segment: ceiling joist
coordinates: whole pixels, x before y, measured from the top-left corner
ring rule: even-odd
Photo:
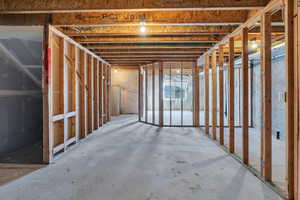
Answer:
[[[181,43],[192,43],[197,42],[206,43],[217,42],[221,40],[222,40],[223,36],[215,35],[202,35],[198,36],[169,36],[151,37],[147,36],[143,37],[144,36],[136,37],[128,37],[124,36],[118,37],[93,37],[81,38],[79,39],[75,37],[74,40],[80,43],[168,43],[172,42],[176,43],[180,42]]]
[[[160,25],[156,26],[151,26],[151,28],[146,29],[146,36],[158,36],[171,35],[175,36],[186,35],[202,35],[213,34],[226,35],[232,32],[238,26],[183,26],[185,25],[177,26],[165,26]],[[82,27],[74,26],[76,27],[64,27],[63,30],[64,33],[70,36],[133,36],[140,35],[139,27],[135,26],[119,27],[121,26],[106,26],[92,27],[88,26]]]
[[[37,1],[27,0],[3,0],[0,5],[0,9],[1,13],[40,13],[63,12],[79,12],[90,11],[97,12],[105,10],[117,11],[122,10],[182,10],[186,9],[191,10],[230,10],[234,9],[238,10],[245,9],[243,10],[255,9],[260,8],[266,5],[266,0],[241,0],[237,1],[227,0],[221,0],[199,1],[191,0],[177,1],[167,0],[163,1],[159,0],[137,0],[133,1],[127,0],[122,1],[118,0],[102,1],[104,0],[78,0],[70,2],[70,0],[41,0]]]

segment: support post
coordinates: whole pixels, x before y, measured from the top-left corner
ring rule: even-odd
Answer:
[[[44,48],[43,53],[43,63],[44,63],[42,76],[43,106],[43,162],[46,163],[50,163],[53,159],[53,131],[51,131],[52,123],[50,120],[52,119],[52,112],[50,108],[49,107],[49,83],[51,76],[50,77],[51,70],[50,72],[51,66],[51,39],[48,25],[45,25],[44,27],[43,44]]]
[[[107,71],[107,120],[108,122],[111,121],[111,66],[108,66]]]
[[[217,62],[217,58],[216,51],[213,51],[212,56],[212,136],[213,140],[216,140],[217,138],[216,134],[217,120],[217,86],[216,80]]]
[[[262,151],[262,175],[266,181],[272,181],[272,122],[272,95],[271,88],[272,90],[271,61],[271,17],[270,13],[264,13],[262,17],[261,31],[262,39],[261,51],[262,61],[261,69],[262,71],[262,102],[263,100],[262,119],[263,124],[262,131],[263,148]]]
[[[297,35],[295,31],[298,24],[297,23],[295,16],[297,7],[294,0],[285,0],[284,15],[285,30],[286,50],[285,54],[286,70],[287,91],[286,108],[286,115],[287,119],[286,124],[287,137],[286,144],[287,154],[286,158],[287,162],[287,179],[288,199],[299,199],[295,194],[296,189],[298,181],[294,181],[297,175],[298,169],[296,164],[295,155],[298,155],[297,149],[294,141],[298,141],[297,135],[294,139],[294,133],[298,133],[298,131],[294,132],[294,118],[296,110],[294,94],[295,84],[294,74],[296,74],[296,66],[297,62],[295,62],[295,50],[297,46],[298,42],[295,38],[296,34]]]
[[[142,101],[141,103],[142,97],[142,80],[141,69],[141,65],[138,70],[138,74],[139,72],[138,77],[138,121],[141,122],[142,108]]]
[[[152,69],[152,123],[155,124],[155,66],[157,66],[153,63],[152,65],[151,63]]]
[[[106,73],[107,75],[107,69],[106,71],[107,67],[105,63],[103,66],[103,121],[104,125],[107,121],[106,118],[107,120],[107,108],[106,110],[107,106],[106,106],[107,104],[107,77]]]
[[[247,28],[243,28],[241,33],[242,43],[242,78],[243,82],[242,86],[243,98],[242,120],[242,125],[243,145],[243,160],[244,164],[248,164],[249,160],[249,76],[248,55],[248,30]]]
[[[209,134],[209,74],[210,60],[209,55],[206,55],[205,58],[205,66],[204,70],[205,78],[205,132],[208,136]]]
[[[235,138],[234,125],[235,127],[234,118],[234,97],[235,99],[234,92],[234,40],[231,36],[229,39],[229,71],[228,69],[229,81],[229,149],[230,153],[234,153],[235,152],[235,148],[234,144]]]
[[[148,69],[149,65],[146,65],[144,69],[145,71],[145,122],[148,122]]]
[[[194,80],[193,78],[194,86],[194,102],[193,100],[194,108],[194,125],[195,127],[199,127],[199,114],[200,110],[199,108],[200,104],[199,99],[199,67],[197,66],[197,62],[193,63],[193,74]]]
[[[224,61],[224,56],[223,45],[220,45],[218,50],[219,52],[219,99],[219,129],[220,145],[224,145],[224,71],[223,73],[224,67],[223,69]]]
[[[163,99],[163,62],[159,62],[159,126],[162,127],[163,127],[164,122],[163,118],[164,114]]]
[[[101,127],[103,124],[103,65],[104,65],[101,61],[99,68],[99,100],[100,98],[99,105],[99,126]]]

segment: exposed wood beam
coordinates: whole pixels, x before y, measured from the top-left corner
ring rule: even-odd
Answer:
[[[161,57],[159,58],[113,58],[107,59],[108,62],[117,61],[117,62],[120,61],[149,61],[166,60],[179,61],[186,60],[190,60],[195,61],[197,57],[188,57],[182,58],[166,57]]]
[[[153,0],[146,0],[126,1],[112,0],[108,1],[94,0],[79,0],[70,2],[69,0],[42,0],[38,1],[26,0],[15,0],[13,1],[3,0],[0,6],[1,13],[40,13],[63,12],[83,12],[88,11],[97,12],[107,10],[113,11],[134,10],[203,10],[230,10],[234,9],[239,10],[244,9],[242,10],[256,9],[262,7],[266,5],[266,0],[242,0],[238,1],[226,0],[194,1],[196,0],[175,1],[165,0],[167,1]]]
[[[140,54],[149,53],[147,54],[154,53],[160,53],[164,54],[177,53],[192,53],[190,54],[197,53],[201,53],[206,51],[206,49],[204,48],[186,48],[188,49],[181,48],[175,49],[177,48],[163,49],[153,48],[155,49],[147,48],[144,49],[142,48],[138,49],[97,49],[91,50],[95,53],[102,54]]]
[[[143,52],[143,51],[138,53],[130,52],[94,52],[95,54],[100,55],[105,57],[106,56],[117,56],[115,57],[124,56],[132,56],[133,54],[137,56],[141,56],[146,55],[144,56],[151,55],[186,55],[198,55],[204,53],[205,51],[170,51],[149,51]]]
[[[193,35],[214,34],[228,34],[232,32],[238,26],[189,26],[179,25],[177,26],[153,26],[147,29],[147,36],[175,35]],[[105,26],[93,27],[87,26],[83,27],[75,26],[73,27],[64,27],[63,29],[64,33],[70,36],[131,36],[140,35],[139,27],[135,26]]]
[[[144,36],[136,37],[128,37],[124,36],[120,37],[95,37],[79,38],[75,38],[76,41],[80,43],[152,43],[156,42],[157,43],[182,42],[186,43],[201,42],[205,43],[216,42],[220,41],[223,37],[222,36],[212,35],[201,35],[199,36],[170,36],[150,37],[147,36],[143,37]]]
[[[196,54],[192,55],[188,54],[183,55],[177,54],[169,55],[171,54],[164,54],[162,55],[127,55],[123,56],[125,55],[119,56],[121,55],[117,55],[109,56],[111,55],[106,56],[102,55],[100,56],[105,59],[122,58],[155,58],[168,57],[172,58],[170,57],[179,58],[188,58],[188,57],[192,58],[196,58],[201,54]]]
[[[124,65],[120,64],[122,65],[112,65],[112,69],[114,70],[115,69],[121,69],[119,68],[124,69],[135,69],[139,70],[140,69],[139,65]]]
[[[86,48],[91,49],[173,49],[171,48],[176,49],[182,48],[187,49],[189,48],[192,49],[208,49],[213,46],[210,44],[189,43],[183,44],[178,43],[162,44],[145,44],[142,43],[138,44],[105,44],[89,45],[85,45]]]
[[[52,14],[52,21],[53,25],[62,26],[68,26],[72,25],[83,26],[98,26],[102,25],[119,26],[140,26],[141,20],[145,21],[146,25],[171,25],[206,24],[210,24],[237,25],[246,21],[248,15],[248,11],[242,10],[213,11],[209,10],[199,10],[195,11],[187,10],[174,10],[170,11],[132,11],[110,12],[112,11],[104,12],[74,13],[70,13]]]

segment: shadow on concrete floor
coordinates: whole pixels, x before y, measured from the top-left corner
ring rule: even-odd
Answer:
[[[0,185],[10,182],[26,175],[47,165],[41,164],[43,163],[42,158],[42,144],[41,142],[37,142],[37,143],[24,147],[14,152],[4,155],[0,155]]]

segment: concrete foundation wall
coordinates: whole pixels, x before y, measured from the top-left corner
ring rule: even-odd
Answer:
[[[42,104],[42,90],[41,86],[42,70],[42,28],[38,27],[0,27],[0,112],[0,155],[13,152],[25,146],[33,144],[40,140],[42,137],[42,123],[43,119]]]
[[[285,107],[286,105],[284,99],[284,92],[286,92],[285,67],[284,46],[272,50],[272,111],[272,134],[275,136],[279,131],[280,135],[280,139],[284,140],[285,136]],[[253,69],[254,76],[253,85],[253,126],[257,131],[261,131],[262,126],[261,121],[262,117],[261,108],[261,101],[262,103],[261,96],[261,69],[260,62],[255,62]]]
[[[284,45],[279,47],[273,48],[272,53],[272,132],[274,136],[279,132],[280,134],[280,139],[284,140],[285,136],[285,111],[284,92],[286,92],[285,67]],[[252,117],[253,119],[252,124],[249,122],[257,132],[261,132],[262,125],[261,104],[262,100],[261,81],[261,77],[260,54],[250,55],[249,62],[253,63],[250,70],[253,70],[253,81],[252,88],[253,92],[252,97],[252,109],[253,110],[249,109],[249,120],[251,119],[251,110],[253,113]],[[241,125],[242,117],[240,112],[243,108],[242,101],[242,87],[240,87],[242,83],[242,76],[240,66],[240,60],[236,60],[235,77],[234,75],[235,81],[234,85],[235,87],[235,125]],[[200,112],[204,113],[205,97],[204,99],[205,91],[204,74],[200,72],[200,81],[199,85],[200,91]],[[210,97],[209,107],[210,111],[210,123],[212,126],[212,77],[210,72],[209,78],[210,80],[210,87],[209,89]],[[224,92],[228,94],[228,72],[226,69],[224,72]],[[228,111],[228,96],[224,98],[224,102],[225,108],[224,112]],[[204,116],[205,115],[201,114],[200,125],[204,125]],[[224,115],[224,124],[228,126],[228,116]],[[251,109],[251,98],[250,96],[249,107]],[[217,110],[219,110],[219,102],[217,105]],[[217,84],[217,90],[219,90],[218,82]],[[251,90],[249,87],[249,93]]]

